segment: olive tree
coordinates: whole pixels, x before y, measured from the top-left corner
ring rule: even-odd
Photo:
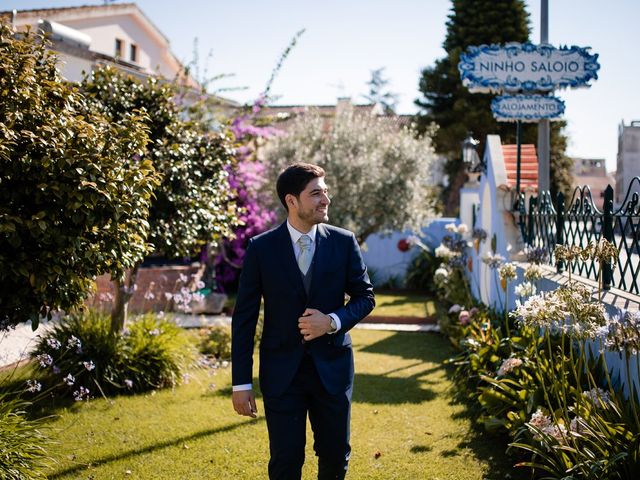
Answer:
[[[163,178],[160,184],[155,190],[149,216],[150,234],[149,239],[157,253],[169,258],[192,256],[204,244],[218,242],[221,238],[230,236],[237,221],[233,192],[228,183],[228,170],[232,167],[234,150],[230,133],[207,131],[204,125],[186,118],[185,111],[175,100],[178,90],[176,84],[152,78],[142,81],[108,67],[95,71],[81,83],[81,88],[90,103],[90,111],[104,115],[116,124],[122,122],[132,110],[146,112],[150,140],[139,161],[150,161]],[[126,314],[126,305],[131,295],[139,262],[126,281],[117,283],[112,329],[118,330],[123,326]]]
[[[144,152],[147,141],[147,120],[142,113],[131,110],[115,125],[101,116],[88,113],[83,97],[75,87],[63,83],[56,69],[56,61],[41,36],[29,33],[17,38],[8,26],[0,24],[0,327],[5,328],[30,319],[35,330],[41,315],[49,315],[56,309],[70,310],[82,303],[92,289],[96,275],[108,272],[117,277],[136,264],[150,250],[146,240],[150,229],[147,220],[152,193],[158,181],[151,161],[135,159]]]
[[[397,117],[380,117],[373,115],[356,113],[353,109],[345,109],[332,118],[323,117],[316,111],[298,117],[288,129],[287,134],[270,140],[265,151],[265,160],[272,186],[281,170],[291,163],[298,162],[314,163],[324,168],[327,173],[327,181],[333,201],[330,208],[330,223],[352,230],[361,244],[370,234],[409,229],[419,230],[432,215],[432,167],[435,157],[429,133],[418,138],[411,127],[398,125]],[[274,207],[278,202],[274,192],[273,201]]]

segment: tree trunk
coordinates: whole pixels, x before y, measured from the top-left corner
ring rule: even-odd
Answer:
[[[124,279],[122,282],[118,279],[114,280],[115,292],[114,303],[111,314],[111,333],[117,333],[122,331],[127,320],[128,308],[128,303],[132,296],[135,290],[135,285],[140,264],[138,263]]]

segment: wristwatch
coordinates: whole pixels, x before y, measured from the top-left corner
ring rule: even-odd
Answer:
[[[336,321],[334,317],[330,315],[328,315],[330,319],[330,331],[327,333],[333,333],[337,331],[337,325]]]

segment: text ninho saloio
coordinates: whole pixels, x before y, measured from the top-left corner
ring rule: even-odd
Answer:
[[[553,72],[557,73],[564,72],[576,72],[580,70],[580,66],[578,62],[574,61],[565,62],[561,61],[546,62],[530,61],[532,62],[516,61],[504,61],[500,62],[479,62],[479,71],[498,72],[522,72],[526,71],[535,72]]]

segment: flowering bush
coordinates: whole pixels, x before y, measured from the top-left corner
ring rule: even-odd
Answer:
[[[476,398],[481,408],[480,419],[488,430],[506,430],[513,440],[512,447],[531,455],[530,460],[518,463],[546,473],[548,478],[565,479],[635,479],[640,468],[640,422],[637,390],[630,375],[632,360],[638,362],[637,353],[640,346],[640,313],[624,312],[610,317],[592,292],[572,282],[553,291],[536,294],[535,282],[542,276],[539,266],[529,266],[525,272],[525,282],[516,286],[517,308],[511,315],[514,325],[510,335],[494,327],[499,321],[479,322],[462,308],[452,309],[448,317],[455,328],[446,329],[461,352],[449,361],[456,366],[455,379],[467,398]],[[561,247],[556,253],[566,262],[601,256],[604,263],[614,257],[605,243],[583,249]],[[625,379],[612,378],[604,353],[606,349],[617,351],[626,362]],[[515,278],[510,268],[494,255],[488,255],[485,260],[507,281]]]
[[[85,400],[102,394],[136,392],[169,386],[179,383],[182,370],[194,358],[193,349],[180,328],[166,319],[159,319],[152,315],[145,315],[134,320],[120,333],[110,333],[110,321],[107,315],[95,312],[67,316],[41,337],[31,357],[34,361],[35,377],[30,385],[35,388],[36,382],[40,382],[48,388],[55,388],[60,395],[72,397],[77,401]]]

